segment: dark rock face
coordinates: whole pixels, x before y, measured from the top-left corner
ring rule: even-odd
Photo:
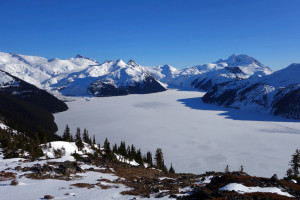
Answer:
[[[206,90],[206,91],[212,88],[213,86],[212,80],[210,80],[204,79],[200,81],[195,84],[194,87],[197,89]]]
[[[242,70],[238,67],[226,67],[225,69],[234,74],[244,74]]]
[[[132,94],[145,94],[166,91],[166,89],[157,81],[151,76],[148,76],[144,78],[144,79],[141,83],[137,82],[136,81],[133,85],[117,87],[114,85],[107,83],[106,83],[99,79],[92,83],[88,88],[88,93],[98,97],[114,96],[118,96]]]

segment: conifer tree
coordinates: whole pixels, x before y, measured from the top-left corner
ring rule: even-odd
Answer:
[[[119,154],[121,154],[121,155],[126,157],[127,155],[126,146],[125,141],[121,141],[120,145],[118,149]]]
[[[116,142],[113,147],[113,151],[114,153],[118,153],[118,148]]]
[[[71,138],[70,129],[68,125],[69,124],[67,124],[64,131],[62,138],[65,142],[66,141],[71,142]]]
[[[43,156],[43,152],[40,146],[40,141],[37,133],[36,133],[33,138],[32,141],[33,142],[30,142],[31,149],[30,147],[31,152],[29,152],[31,155],[32,159],[36,159],[42,156]]]
[[[143,161],[142,154],[140,149],[138,149],[135,156],[135,161],[141,165],[143,165]]]
[[[291,167],[287,172],[287,174],[290,174],[290,178],[291,177],[295,179],[299,179],[299,175],[300,159],[300,153],[299,149],[296,149],[295,153],[292,156],[292,158],[289,164]]]
[[[94,136],[93,134],[93,143],[92,141],[93,147],[97,144],[96,143],[95,134]]]
[[[76,134],[75,137],[75,143],[78,148],[79,152],[80,151],[83,149],[84,145],[82,141],[81,135],[80,128],[77,128]]]
[[[164,163],[163,153],[161,148],[157,148],[155,155],[156,166],[157,168],[163,170],[161,171],[167,172],[167,169]]]
[[[151,166],[153,166],[153,163],[152,154],[149,150],[146,155],[146,162]]]
[[[39,127],[38,126],[37,132],[39,139],[40,144],[44,144],[47,143],[47,139],[48,141],[47,137],[47,133],[43,128]]]
[[[108,160],[112,160],[113,158],[113,154],[110,147],[110,144],[107,138],[106,138],[104,142],[104,151],[105,153],[104,158],[106,158]]]
[[[70,135],[70,142],[74,142],[74,138],[73,135]]]
[[[88,132],[85,128],[84,130],[83,135],[83,141],[86,143],[90,144],[90,140]]]
[[[129,159],[130,157],[130,160],[134,159],[136,156],[136,150],[134,145],[132,143],[130,153]]]
[[[169,170],[169,173],[174,174],[175,172],[174,167],[173,169],[172,162]]]
[[[126,153],[128,158],[131,159],[130,156],[131,158],[131,150],[129,144],[126,151]]]

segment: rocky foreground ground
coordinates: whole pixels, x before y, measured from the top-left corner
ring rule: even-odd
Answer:
[[[157,169],[135,166],[117,161],[112,161],[108,162],[101,158],[94,158],[82,157],[74,161],[68,161],[58,162],[56,159],[31,163],[29,160],[15,161],[17,164],[15,168],[11,168],[12,165],[7,164],[8,167],[0,173],[0,186],[5,187],[5,183],[11,180],[11,185],[15,185],[20,188],[18,180],[29,179],[36,181],[41,181],[47,179],[62,180],[70,183],[68,189],[74,189],[79,188],[87,190],[92,190],[97,188],[99,193],[104,190],[109,190],[113,188],[120,189],[119,193],[127,199],[152,198],[194,199],[245,199],[249,200],[264,199],[300,199],[300,185],[282,179],[278,179],[276,175],[270,178],[255,177],[251,176],[244,172],[230,172],[226,173],[220,172],[208,172],[200,175],[179,173],[165,173]],[[248,188],[276,188],[282,193],[260,192],[230,191],[223,188],[233,183],[236,185],[242,185]],[[80,178],[83,174],[93,172],[95,177],[98,173],[100,178],[92,182]],[[49,192],[40,198],[48,199],[56,198],[56,195]],[[66,198],[76,197],[76,193],[65,192]],[[104,174],[118,177],[113,179],[105,178]]]

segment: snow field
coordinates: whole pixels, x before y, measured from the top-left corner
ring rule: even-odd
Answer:
[[[149,150],[153,152],[159,147],[163,149],[165,162],[169,168],[171,162],[177,172],[203,173],[207,171],[223,171],[228,163],[230,170],[238,170],[242,164],[246,172],[256,176],[270,177],[275,173],[281,177],[285,175],[291,156],[299,145],[300,131],[300,121],[286,119],[265,114],[238,110],[205,104],[201,100],[202,92],[192,91],[169,90],[165,92],[143,95],[133,95],[117,97],[92,98],[87,101],[75,101],[67,103],[70,109],[65,112],[54,114],[59,128],[58,134],[62,134],[67,123],[70,127],[73,135],[77,127],[88,129],[91,136],[95,134],[97,142],[102,144],[106,136],[112,144],[125,140],[127,145],[133,144],[145,153]]]

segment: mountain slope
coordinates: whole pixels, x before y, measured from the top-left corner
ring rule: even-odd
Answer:
[[[66,76],[66,74],[77,71],[79,71],[91,65],[98,65],[97,61],[87,58],[83,57],[79,55],[73,58],[62,60],[56,58],[52,59],[48,59],[36,56],[32,56],[22,55],[14,53],[6,53],[0,52],[0,69],[9,73],[23,80],[40,88],[47,88],[47,80],[51,79],[54,84],[58,80]]]
[[[32,132],[40,131],[42,129],[48,132],[50,138],[55,138],[54,133],[58,130],[53,117],[52,113],[61,112],[67,110],[68,108],[66,104],[47,92],[36,87],[18,78],[13,76],[6,72],[0,70],[0,114],[1,120],[11,127],[19,131]]]
[[[258,78],[220,84],[211,89],[203,98],[203,102],[209,103],[248,110],[252,110],[256,111],[265,112],[290,118],[300,119],[300,64],[292,64],[284,69],[277,71],[270,75]]]
[[[154,77],[143,67],[130,60],[126,65],[122,60],[112,61],[107,61],[102,64],[100,64],[95,60],[78,55],[74,58],[64,60],[56,59],[47,59],[35,56],[28,56],[16,54],[2,53],[0,51],[0,69],[6,71],[15,76],[40,88],[46,89],[48,90],[57,89],[65,95],[78,96],[92,95],[97,96],[109,96],[122,95],[136,93],[140,94],[165,91],[165,89],[160,82],[156,81]]]
[[[100,65],[91,66],[81,71],[74,73],[69,74],[68,76],[62,79],[56,84],[51,85],[52,88],[57,88],[63,95],[80,96],[90,95],[97,96],[112,96],[132,94],[142,94],[165,91],[165,88],[143,67],[137,64],[132,60],[129,61],[128,64],[124,63],[121,59],[116,61],[107,61]]]
[[[249,56],[245,55],[234,55],[225,60],[221,59],[214,63],[210,63],[193,67],[182,69],[184,70],[177,70],[167,65],[161,67],[151,68],[150,72],[159,80],[171,86],[189,88],[195,88],[205,90],[211,89],[214,85],[230,81],[237,80],[246,79],[250,77],[258,77],[267,75],[272,73],[272,70],[262,64],[255,59]]]

